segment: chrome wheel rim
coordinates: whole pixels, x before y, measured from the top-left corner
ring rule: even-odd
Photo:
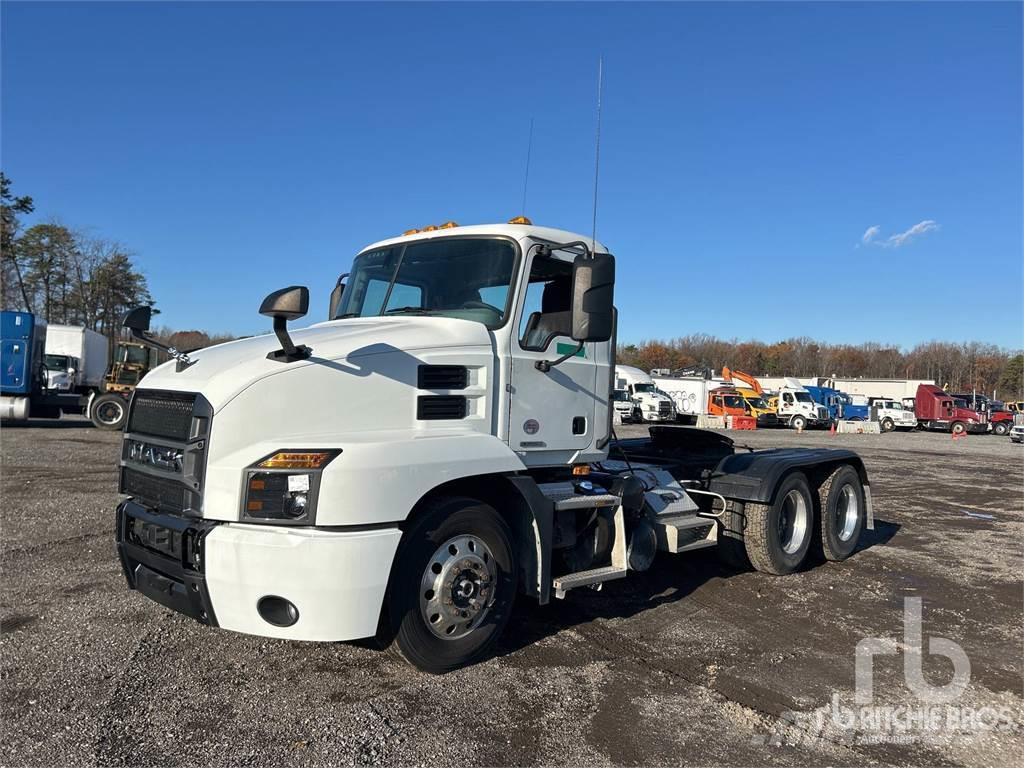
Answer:
[[[839,540],[845,542],[851,539],[857,526],[859,518],[859,500],[853,487],[847,483],[841,490],[835,512],[836,529]]]
[[[794,554],[800,550],[805,541],[809,525],[809,510],[805,497],[799,490],[793,489],[784,498],[780,512],[779,527],[779,542],[781,547],[786,554]]]
[[[101,404],[96,410],[97,419],[105,424],[115,424],[120,420],[123,414],[123,406],[115,402],[106,402]]]
[[[434,635],[445,640],[455,640],[470,634],[483,622],[494,603],[497,589],[497,570],[493,556],[485,542],[476,536],[462,535],[450,539],[442,544],[430,558],[421,578],[419,601],[423,621]]]

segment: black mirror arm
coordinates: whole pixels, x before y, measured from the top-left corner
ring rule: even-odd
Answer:
[[[176,371],[180,371],[196,363],[187,354],[179,351],[175,348],[164,344],[151,337],[143,330],[136,328],[130,328],[131,333],[133,338],[146,345],[163,351],[177,361]]]
[[[273,320],[273,329],[276,336],[281,345],[281,349],[268,353],[267,358],[273,360],[284,362],[293,362],[309,358],[313,351],[305,345],[295,345],[287,331],[287,318],[282,315],[274,315]]]
[[[559,365],[569,359],[577,355],[584,346],[584,341],[579,341],[573,350],[553,361],[541,360],[535,362],[535,368],[540,371],[545,373],[549,372],[551,368]]]

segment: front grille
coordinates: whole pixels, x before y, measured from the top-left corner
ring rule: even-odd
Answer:
[[[468,371],[465,366],[453,365],[420,365],[418,368],[417,385],[419,389],[432,390],[461,390],[466,388],[468,384]]]
[[[140,472],[129,467],[123,467],[120,492],[133,497],[148,506],[165,512],[180,513],[195,507],[194,494],[177,481]]]
[[[659,415],[664,416],[670,415],[671,411],[671,403],[662,400],[659,404]]]
[[[127,431],[141,433],[181,441],[188,441],[191,435],[193,414],[196,395],[191,393],[158,392],[136,391],[132,404]]]

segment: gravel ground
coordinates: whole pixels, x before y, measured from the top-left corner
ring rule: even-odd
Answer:
[[[651,571],[538,608],[522,599],[496,658],[440,678],[419,674],[389,654],[353,644],[305,644],[260,639],[202,627],[126,590],[112,544],[119,435],[96,431],[82,420],[2,430],[2,568],[0,662],[2,765],[268,765],[341,764],[550,765],[859,764],[995,766],[1017,764],[1024,749],[1022,578],[1024,571],[1024,447],[990,435],[958,440],[940,434],[835,435],[778,430],[731,434],[752,447],[841,445],[861,452],[871,474],[877,523],[854,558],[781,578],[726,569],[711,552],[660,557]],[[838,695],[841,706],[853,706],[855,645],[866,636],[902,638],[903,597],[923,597],[925,637],[946,637],[962,646],[971,663],[970,686],[950,707],[1001,713],[1009,729],[946,729],[873,744],[870,731],[846,732],[813,724]],[[907,687],[900,657],[879,657],[875,665],[875,704],[918,708],[922,704]],[[935,686],[952,678],[950,662],[925,654],[924,675]],[[643,433],[637,427],[622,427],[621,437]]]

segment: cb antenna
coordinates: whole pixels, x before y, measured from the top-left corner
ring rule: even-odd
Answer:
[[[529,173],[532,148],[532,141],[534,122],[534,118],[531,117],[525,168],[523,190],[521,215],[525,216]]]
[[[596,230],[598,198],[599,164],[600,163],[601,109],[603,81],[603,56],[599,56],[598,65],[597,100],[596,127],[595,160],[594,186],[593,201],[592,236],[592,253],[596,251]]]

